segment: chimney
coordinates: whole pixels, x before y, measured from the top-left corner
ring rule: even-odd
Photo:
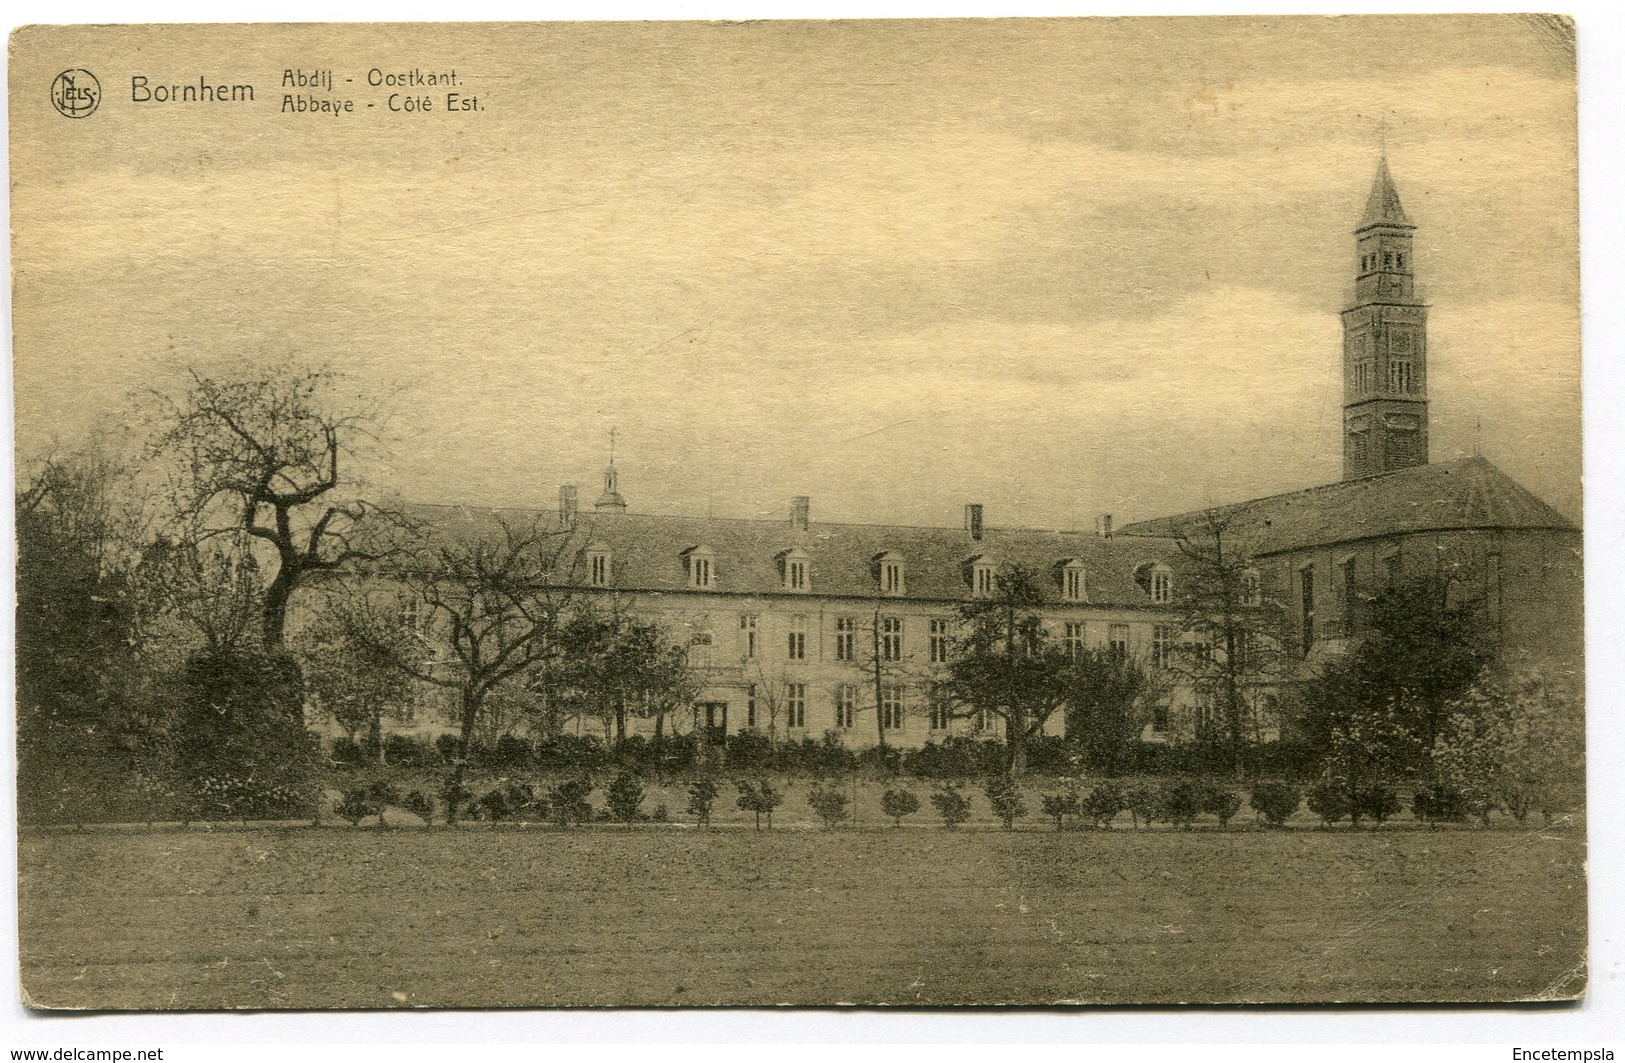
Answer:
[[[1109,513],[1100,515],[1097,519],[1096,525],[1098,535],[1104,539],[1109,540],[1113,538],[1113,515]]]
[[[810,496],[797,496],[791,500],[790,516],[792,529],[796,531],[808,531],[810,523]]]
[[[574,528],[576,521],[578,506],[578,490],[576,484],[562,484],[559,490],[559,523],[561,528]]]
[[[972,503],[965,506],[965,528],[969,533],[972,540],[976,542],[982,541],[983,535],[983,506],[979,503]]]

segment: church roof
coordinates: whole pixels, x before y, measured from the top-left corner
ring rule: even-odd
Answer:
[[[1378,224],[1388,224],[1410,226],[1411,223],[1402,206],[1386,161],[1385,155],[1379,163],[1364,213],[1356,231]]]
[[[1230,535],[1239,536],[1255,554],[1265,555],[1308,547],[1375,537],[1453,530],[1544,529],[1577,530],[1570,521],[1482,457],[1475,457],[1446,463],[1431,464],[1183,514],[1128,525],[1121,529],[1121,536],[1151,535],[1163,541],[1185,527],[1195,532],[1212,512],[1229,520]]]
[[[1178,571],[1182,561],[1176,542],[1152,537],[1104,538],[1092,532],[986,527],[979,542],[964,529],[812,522],[807,531],[794,530],[791,521],[581,512],[569,536],[564,555],[574,558],[589,545],[608,548],[613,558],[613,588],[626,591],[677,592],[689,590],[684,553],[705,546],[714,560],[712,593],[808,597],[836,596],[873,600],[876,596],[876,558],[888,554],[903,561],[906,594],[885,596],[909,600],[966,600],[970,593],[970,563],[979,556],[1036,570],[1048,598],[1061,601],[1061,568],[1074,559],[1085,567],[1087,605],[1150,606],[1148,590],[1136,580],[1136,569],[1162,560]],[[484,538],[501,534],[503,525],[558,533],[561,526],[556,512],[429,505],[407,507],[432,540]],[[809,592],[787,591],[780,565],[787,551],[801,550],[809,564]]]

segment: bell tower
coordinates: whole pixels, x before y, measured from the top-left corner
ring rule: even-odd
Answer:
[[[1428,419],[1426,353],[1426,306],[1416,298],[1412,238],[1415,228],[1402,207],[1384,156],[1380,162],[1363,216],[1355,230],[1357,267],[1353,303],[1342,312],[1344,339],[1344,480],[1428,464]]]

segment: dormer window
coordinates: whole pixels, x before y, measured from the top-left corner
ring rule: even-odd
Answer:
[[[714,554],[707,546],[695,546],[684,552],[684,558],[686,566],[689,586],[696,589],[708,589],[714,586],[715,576]]]
[[[968,575],[972,596],[976,598],[990,598],[994,596],[997,587],[996,566],[993,560],[986,555],[980,555],[971,559],[968,564]]]
[[[1078,559],[1071,559],[1063,564],[1060,569],[1061,596],[1066,602],[1088,602],[1086,568]]]
[[[780,554],[780,566],[784,590],[803,594],[809,590],[809,560],[805,552],[799,549],[793,549]]]
[[[598,542],[588,546],[584,552],[587,571],[588,585],[595,587],[607,587],[611,584],[613,572],[613,560],[612,553],[608,547]]]
[[[1146,562],[1137,566],[1134,574],[1136,582],[1149,596],[1153,604],[1171,604],[1173,600],[1173,571],[1163,562]]]
[[[906,592],[904,561],[901,556],[891,551],[886,551],[873,559],[879,592],[884,595],[899,596]]]

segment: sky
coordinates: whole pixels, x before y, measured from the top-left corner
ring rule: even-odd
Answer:
[[[1102,511],[1128,521],[1332,481],[1341,476],[1339,311],[1352,295],[1356,225],[1383,146],[1416,234],[1418,288],[1428,302],[1433,461],[1481,453],[1574,519],[1580,515],[1579,301],[1573,51],[1549,22],[1491,17],[570,25],[491,28],[321,27],[45,31],[15,58],[12,78],[15,378],[19,456],[109,429],[132,434],[130,394],[175,385],[185,367],[316,359],[344,367],[360,394],[395,393],[386,444],[363,472],[377,492],[428,502],[551,507],[562,481],[594,498],[613,427],[622,492],[634,511],[781,518],[792,495],[812,495],[813,519],[951,525],[966,501],[986,504],[988,524],[1087,528]],[[280,116],[280,72],[288,67],[456,69],[485,109],[473,115]],[[136,107],[123,91],[132,73],[184,83],[203,71],[257,84],[252,108]],[[71,65],[106,71],[104,113],[68,124],[30,86]]]

